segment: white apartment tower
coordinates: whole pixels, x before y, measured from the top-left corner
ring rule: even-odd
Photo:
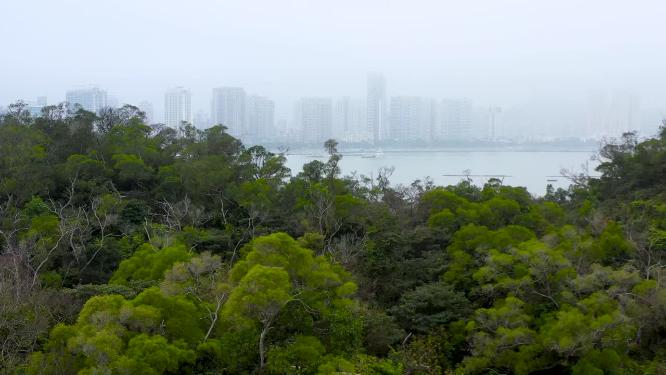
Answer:
[[[320,143],[325,141],[331,137],[332,133],[332,100],[329,98],[312,98],[302,98],[297,105],[296,112],[296,118],[302,130],[303,141],[310,143]]]
[[[367,116],[366,118],[368,131],[372,134],[372,139],[374,143],[387,138],[388,124],[386,120],[387,116],[386,93],[386,81],[382,74],[368,74],[367,85]]]
[[[210,127],[210,119],[209,115],[206,111],[200,110],[194,114],[193,119],[193,124],[195,128],[200,129],[205,129]]]
[[[275,105],[273,101],[265,97],[259,96],[248,96],[247,101],[247,136],[255,140],[266,140],[272,133],[274,129],[274,117]]]
[[[337,100],[333,109],[333,133],[336,139],[347,142],[373,142],[373,133],[369,132],[367,128],[366,113],[365,104],[360,100],[347,97],[342,97]]]
[[[165,104],[164,121],[167,126],[177,129],[181,126],[182,122],[192,123],[191,100],[191,95],[189,90],[181,87],[177,87],[167,91],[165,94]]]
[[[245,134],[246,116],[246,94],[244,88],[232,87],[223,87],[219,88],[214,88],[212,93],[211,112],[211,118],[214,125],[223,125],[227,127],[229,134],[235,137],[240,137]]]
[[[145,115],[145,120],[147,124],[152,124],[154,120],[154,109],[152,103],[148,101],[144,100],[144,101],[139,102],[137,106]]]
[[[66,92],[66,101],[72,110],[75,106],[79,106],[85,110],[90,112],[99,113],[100,110],[108,106],[107,97],[107,92],[96,87],[89,88],[77,89],[70,90]]]
[[[399,141],[430,141],[433,137],[433,127],[436,117],[435,104],[434,100],[426,98],[406,96],[391,97],[391,118],[390,122],[392,139]]]
[[[444,99],[440,104],[438,125],[434,133],[434,138],[438,140],[470,140],[472,137],[472,128],[473,106],[471,101],[467,99]]]

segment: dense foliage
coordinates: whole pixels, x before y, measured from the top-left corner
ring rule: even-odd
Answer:
[[[534,198],[523,188],[505,186],[496,179],[479,188],[465,180],[454,186],[437,187],[427,180],[404,186],[389,185],[390,170],[380,170],[377,177],[341,176],[336,141],[325,142],[328,160],[310,162],[294,175],[285,166],[285,157],[258,146],[246,147],[217,126],[202,131],[185,124],[179,130],[144,124],[142,113],[132,106],[106,110],[97,115],[81,110],[71,114],[62,106],[46,107],[40,118],[31,118],[19,102],[0,121],[0,368],[7,373],[44,374],[251,374],[443,374],[657,374],[666,373],[666,290],[661,283],[666,240],[666,134],[641,142],[631,133],[601,149],[600,179],[573,175],[570,189],[549,190],[544,197]]]

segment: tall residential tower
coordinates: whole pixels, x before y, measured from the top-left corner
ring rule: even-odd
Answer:
[[[92,88],[76,89],[70,90],[66,92],[66,100],[69,106],[79,106],[84,109],[91,112],[99,113],[100,110],[108,106],[107,97],[107,92],[96,87],[90,87]]]
[[[298,103],[296,107],[296,119],[302,130],[303,141],[309,143],[321,143],[332,137],[332,100],[329,98],[321,98],[311,97],[309,98],[302,98]]]
[[[461,99],[445,99],[441,101],[439,109],[439,118],[438,125],[433,135],[436,140],[459,141],[469,141],[473,136],[472,125],[473,105],[470,99],[459,98]]]
[[[435,122],[435,101],[428,98],[405,96],[391,97],[391,136],[393,140],[400,141],[428,141],[432,140],[433,130],[433,126]]]
[[[246,133],[249,138],[255,140],[267,140],[274,130],[274,119],[275,105],[273,101],[268,98],[260,96],[249,96],[247,99],[247,128]]]
[[[383,75],[374,73],[368,75],[367,84],[367,116],[366,118],[368,130],[372,135],[372,140],[375,143],[388,137],[387,131],[388,125],[387,116],[386,93],[386,82]]]
[[[229,134],[235,137],[240,137],[244,135],[246,131],[246,93],[243,88],[235,87],[223,87],[219,88],[214,88],[212,93],[211,112],[211,119],[214,125],[220,124],[227,127]]]
[[[192,123],[191,100],[191,95],[189,90],[181,87],[177,87],[167,91],[165,94],[165,111],[164,113],[165,125],[177,129],[179,128],[182,122]]]
[[[346,142],[372,142],[374,136],[367,129],[365,102],[348,97],[341,97],[335,103],[333,109],[332,123],[333,134],[336,139]]]

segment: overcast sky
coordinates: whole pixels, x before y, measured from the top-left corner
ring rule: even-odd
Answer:
[[[591,90],[627,90],[640,95],[642,106],[663,108],[666,101],[666,1],[662,0],[509,0],[453,0],[344,0],[328,1],[310,0],[115,0],[0,0],[0,32],[3,52],[0,56],[0,104],[47,94],[50,104],[63,100],[65,91],[77,85],[97,84],[122,102],[136,103],[145,99],[154,102],[157,114],[161,113],[164,90],[178,84],[192,89],[195,110],[207,110],[212,86],[242,86],[250,93],[272,96],[281,107],[301,96],[364,96],[366,73],[371,70],[385,73],[391,95],[419,95],[437,97],[468,96],[478,103],[520,107],[538,98],[565,103],[583,98]]]

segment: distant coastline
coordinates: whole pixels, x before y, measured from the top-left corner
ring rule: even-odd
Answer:
[[[339,151],[344,155],[362,154],[380,149],[385,153],[420,152],[513,152],[597,152],[601,146],[602,142],[598,140],[583,141],[579,140],[555,140],[557,141],[537,142],[456,142],[420,143],[416,142],[399,144],[386,142],[375,146],[363,143],[348,143],[340,142]],[[314,154],[324,154],[321,145],[298,143],[278,143],[264,142],[261,144],[273,152],[283,152],[291,155]]]

